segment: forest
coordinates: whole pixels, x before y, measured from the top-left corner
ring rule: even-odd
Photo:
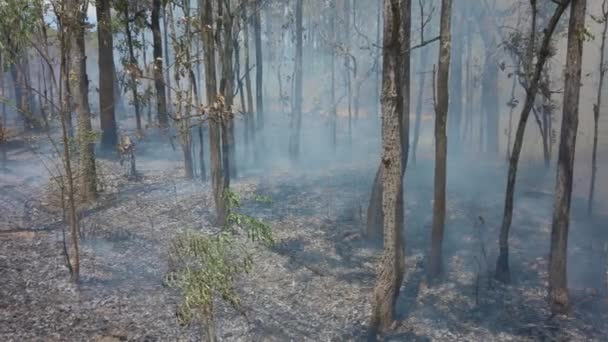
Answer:
[[[608,334],[608,107],[604,102],[607,70],[608,0],[0,0],[0,341],[606,341]]]

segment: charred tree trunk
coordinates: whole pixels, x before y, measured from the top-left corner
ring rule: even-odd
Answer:
[[[596,102],[593,108],[594,122],[593,148],[591,166],[591,177],[590,184],[587,207],[587,211],[589,216],[593,215],[593,210],[595,191],[595,183],[597,171],[597,160],[598,138],[598,128],[599,124],[600,110],[602,103],[602,94],[606,71],[607,69],[605,65],[605,49],[608,30],[608,0],[604,0],[602,6],[603,27],[601,39],[600,61],[599,66],[599,82],[596,100]]]
[[[557,314],[568,312],[569,307],[569,300],[567,278],[567,252],[570,212],[574,167],[575,152],[578,122],[578,112],[580,93],[582,59],[584,40],[585,21],[587,0],[572,0],[568,33],[567,54],[563,108],[562,125],[561,129],[557,169],[557,176],[551,238],[551,246],[549,258],[549,300],[552,313]]]
[[[440,45],[437,80],[437,102],[435,110],[436,114],[435,119],[435,162],[433,215],[431,248],[428,273],[430,278],[435,278],[442,272],[442,246],[444,233],[446,204],[447,153],[447,134],[446,130],[448,114],[449,92],[449,81],[451,46],[451,24],[452,0],[442,0],[441,6],[440,35]]]
[[[405,267],[403,237],[403,177],[405,170],[403,163],[404,158],[403,143],[403,110],[409,108],[409,103],[404,103],[402,82],[404,81],[405,68],[409,68],[409,63],[403,63],[404,59],[409,61],[409,40],[411,8],[411,0],[384,0],[383,72],[382,109],[382,155],[381,166],[384,170],[382,180],[382,204],[384,216],[384,249],[372,298],[372,310],[370,324],[370,339],[375,339],[378,332],[388,329],[393,323],[395,311],[395,305],[403,278]]]
[[[163,76],[163,50],[160,26],[160,22],[161,0],[152,0],[151,23],[151,28],[153,36],[153,56],[154,60],[153,73],[154,83],[156,92],[157,110],[157,114],[158,124],[162,127],[168,126],[167,101],[165,91],[165,82]],[[165,35],[165,42],[167,45],[167,38]],[[165,27],[165,34],[167,33],[166,26]]]
[[[96,4],[98,28],[99,60],[99,95],[100,111],[101,129],[102,131],[101,144],[102,149],[106,151],[112,151],[116,148],[118,143],[117,134],[117,128],[115,116],[114,80],[115,72],[113,54],[113,44],[111,14],[111,5],[109,0],[97,0]]]
[[[567,0],[557,6],[546,28],[536,64],[530,81],[529,86],[526,90],[526,99],[520,115],[513,148],[509,162],[503,217],[501,227],[499,241],[499,254],[496,267],[496,278],[503,282],[510,282],[510,274],[508,257],[509,253],[509,245],[508,241],[510,228],[512,220],[515,185],[516,180],[518,163],[522,148],[526,124],[533,106],[539,86],[539,81],[545,64],[550,54],[550,46],[551,38],[560,19],[565,10],[570,5],[570,0]]]
[[[303,0],[296,0],[296,7],[295,11],[296,15],[296,45],[295,68],[294,72],[295,76],[295,93],[290,128],[291,128],[291,132],[289,144],[289,150],[292,161],[298,161],[300,152],[300,144],[302,113],[303,81],[303,71],[302,67],[303,61],[303,22],[302,18],[303,14]]]

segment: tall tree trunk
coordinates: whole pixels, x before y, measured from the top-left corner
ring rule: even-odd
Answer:
[[[102,134],[101,141],[101,147],[106,151],[113,151],[116,147],[118,143],[117,134],[117,128],[115,115],[114,81],[115,73],[113,54],[113,45],[111,11],[111,5],[109,0],[97,0],[96,4],[98,28],[99,60],[99,91],[100,117]]]
[[[138,76],[134,69],[139,69],[138,63],[135,54],[133,44],[133,39],[131,30],[131,26],[129,18],[129,6],[128,4],[124,6],[124,10],[123,15],[124,15],[125,35],[126,37],[129,55],[129,60],[131,71],[130,70],[131,79],[131,83],[130,87],[132,93],[134,109],[135,109],[136,123],[137,130],[140,134],[142,132],[141,113],[141,109],[137,87],[138,82],[137,78]]]
[[[457,152],[461,151],[460,130],[462,119],[462,65],[464,38],[462,26],[462,15],[460,9],[454,10],[455,18],[453,27],[455,32],[452,46],[454,51],[451,55],[453,65],[450,71],[450,89],[452,96],[450,96],[449,133],[449,139],[452,151]]]
[[[352,143],[352,123],[353,117],[352,108],[353,100],[351,63],[350,52],[350,42],[351,26],[350,22],[351,16],[350,4],[351,0],[343,0],[344,26],[344,33],[343,42],[344,48],[347,52],[344,57],[344,65],[345,85],[347,93],[348,124],[348,141],[350,146]]]
[[[296,161],[299,159],[300,147],[300,142],[302,114],[303,81],[303,72],[302,68],[303,60],[303,22],[302,18],[303,14],[303,0],[296,0],[296,7],[295,11],[296,15],[296,52],[294,69],[295,79],[295,93],[293,105],[293,110],[290,124],[291,132],[289,144],[289,150],[292,161]]]
[[[264,127],[264,117],[263,94],[263,60],[261,36],[261,22],[260,13],[263,0],[254,0],[256,5],[254,9],[253,21],[254,33],[254,39],[256,62],[256,106],[257,126],[257,130],[261,131]],[[264,135],[260,134],[260,138]]]
[[[75,89],[74,100],[78,117],[78,133],[80,160],[81,184],[81,195],[84,201],[90,200],[96,198],[97,194],[96,171],[94,151],[94,143],[91,137],[92,129],[90,110],[88,95],[89,84],[86,65],[85,36],[86,14],[87,8],[76,1],[76,8],[81,7],[76,13],[78,14],[74,23],[75,55],[74,65],[77,77]]]
[[[548,25],[544,31],[544,35],[539,54],[526,94],[525,102],[521,112],[516,134],[512,153],[509,162],[503,217],[501,227],[499,241],[499,254],[496,267],[496,278],[503,282],[510,282],[510,274],[508,257],[509,253],[509,245],[508,241],[510,228],[512,220],[515,185],[516,180],[518,163],[522,148],[526,124],[533,106],[539,86],[539,81],[545,64],[550,54],[550,48],[551,38],[560,19],[565,10],[569,5],[571,0],[568,0],[558,5],[549,21]]]
[[[567,53],[562,123],[560,137],[554,207],[551,238],[551,246],[549,258],[549,300],[552,313],[557,314],[566,312],[569,308],[569,300],[567,278],[567,250],[571,200],[573,181],[574,165],[578,120],[578,110],[580,97],[582,56],[585,36],[581,33],[585,30],[585,21],[587,0],[572,0],[568,34]]]
[[[154,60],[153,75],[156,93],[157,109],[157,114],[158,124],[162,127],[168,126],[167,100],[165,92],[165,82],[163,76],[163,50],[160,26],[160,22],[161,0],[152,0],[151,23],[151,28],[153,36],[153,56]],[[167,29],[165,24],[165,42],[167,45]]]
[[[403,135],[403,115],[409,107],[409,103],[404,103],[402,81],[409,82],[404,76],[410,74],[403,69],[409,68],[409,48],[411,8],[411,0],[384,0],[384,9],[383,68],[382,113],[382,159],[381,164],[383,169],[382,186],[382,199],[384,215],[384,249],[372,298],[372,310],[370,324],[370,338],[374,339],[379,331],[384,331],[392,325],[395,312],[395,305],[403,278],[405,267],[403,237],[403,177],[405,170],[404,164]]]
[[[250,34],[249,36],[251,22],[248,14],[249,0],[244,0],[245,2],[243,9],[242,14],[244,37],[244,50],[243,52],[245,56],[245,85],[248,110],[246,114],[247,118],[245,128],[249,133],[250,140],[255,142],[255,131],[254,127],[255,123],[253,98],[252,91],[250,71],[251,71],[250,54]],[[248,148],[250,148],[252,144],[247,144]]]
[[[451,24],[452,0],[442,0],[441,7],[440,34],[440,45],[437,80],[437,102],[435,110],[436,114],[435,119],[435,161],[433,215],[431,248],[428,273],[431,278],[437,277],[442,272],[442,246],[444,233],[446,204],[447,149],[447,140],[446,127],[448,114],[449,92],[449,81],[451,46]]]
[[[335,92],[336,84],[336,79],[335,64],[336,54],[334,45],[336,42],[336,24],[337,12],[336,3],[333,2],[329,4],[331,12],[329,16],[330,23],[330,40],[331,44],[330,69],[330,78],[331,76],[330,91],[330,138],[333,151],[335,152],[337,147],[337,108]]]
[[[414,134],[413,138],[412,155],[412,162],[416,165],[417,155],[417,149],[419,140],[422,117],[422,111],[424,103],[424,92],[426,77],[426,71],[424,70],[427,66],[427,62],[429,50],[425,47],[420,48],[420,63],[421,67],[419,71],[419,80],[417,86],[418,89],[416,106]]]
[[[602,11],[603,27],[601,39],[601,44],[599,68],[599,82],[596,100],[596,102],[593,108],[594,125],[593,145],[591,167],[591,177],[587,207],[587,211],[589,216],[593,215],[593,210],[595,191],[595,185],[597,169],[598,130],[600,110],[602,103],[602,94],[606,71],[607,69],[605,65],[605,53],[606,41],[608,30],[608,0],[604,0],[602,6]]]
[[[67,78],[65,85],[60,91],[59,95],[62,100],[60,114],[63,149],[62,163],[65,174],[65,182],[62,181],[61,187],[64,188],[66,181],[67,183],[69,213],[69,218],[71,241],[71,258],[68,259],[68,266],[71,272],[71,281],[77,283],[79,280],[80,271],[79,254],[79,231],[76,210],[74,178],[72,170],[71,157],[67,119],[71,109],[71,100],[69,82],[70,61],[69,56],[72,49],[72,40],[74,32],[72,18],[75,14],[72,11],[76,12],[74,6],[70,3],[62,2],[59,17],[60,18],[59,33],[61,61],[61,71],[62,78]],[[64,198],[62,195],[62,203]]]
[[[219,56],[222,64],[222,82],[226,87],[220,91],[225,99],[225,110],[231,113],[234,100],[235,79],[234,74],[233,56],[234,52],[233,33],[233,14],[231,10],[229,1],[218,0],[218,8],[224,7],[224,11],[225,15],[220,13],[222,24],[223,22],[223,33],[224,37],[221,49],[223,56]],[[234,133],[234,124],[231,117],[224,115],[221,121],[222,127],[222,143],[224,147],[222,151],[225,161],[223,166],[225,174],[224,180],[227,182],[231,178],[236,178],[237,174],[236,161],[236,147]]]
[[[219,116],[222,115],[213,108],[217,106],[217,86],[215,64],[215,45],[213,25],[213,0],[199,0],[201,9],[201,21],[204,56],[206,91],[208,101],[210,101],[207,106],[210,108],[209,133],[209,144],[211,167],[211,175],[213,194],[216,211],[216,221],[219,226],[223,226],[226,220],[227,210],[224,198],[223,180],[224,176],[222,165],[221,137]]]

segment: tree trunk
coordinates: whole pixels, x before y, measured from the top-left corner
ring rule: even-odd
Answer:
[[[427,66],[426,62],[428,58],[429,51],[425,46],[420,49],[420,60],[421,70],[419,70],[419,80],[417,85],[418,91],[417,96],[414,133],[412,151],[412,162],[416,165],[417,155],[417,149],[419,140],[421,124],[422,116],[422,111],[424,103],[424,92],[426,76],[426,71],[424,70]]]
[[[508,258],[509,252],[509,243],[508,245],[509,232],[512,220],[515,185],[518,164],[523,144],[523,140],[527,121],[535,99],[539,86],[539,82],[542,71],[550,53],[550,46],[551,38],[560,19],[563,13],[570,3],[570,0],[558,5],[546,28],[536,64],[534,70],[533,76],[527,89],[525,102],[521,112],[516,134],[512,153],[509,162],[503,217],[501,227],[499,241],[499,254],[496,267],[496,278],[503,282],[510,282],[510,275]]]
[[[431,248],[428,273],[430,278],[435,278],[442,272],[442,247],[445,223],[446,201],[447,147],[447,139],[446,128],[448,112],[449,94],[449,83],[451,35],[451,22],[452,0],[442,0],[441,7],[440,40],[440,45],[437,80],[437,102],[435,110],[436,114],[435,121],[435,161],[433,215]]]
[[[223,56],[219,56],[222,64],[222,82],[226,86],[221,91],[225,99],[225,111],[231,113],[234,100],[234,91],[235,87],[234,80],[234,73],[233,56],[234,52],[233,33],[233,14],[231,10],[229,1],[218,0],[218,7],[225,7],[224,10],[225,15],[220,14],[223,25],[223,30],[224,40],[221,49]],[[234,129],[234,124],[231,115],[223,115],[223,120],[221,120],[222,128],[222,139],[224,158],[225,162],[223,166],[225,174],[224,180],[227,181],[231,178],[236,178],[237,174]]]
[[[464,38],[462,27],[462,15],[459,9],[456,9],[455,13],[454,28],[455,34],[451,37],[454,37],[452,46],[454,51],[451,55],[453,65],[450,71],[450,87],[452,96],[450,96],[449,131],[449,138],[452,152],[461,152],[460,130],[462,119],[462,65]]]
[[[118,143],[117,136],[117,127],[115,117],[115,113],[114,82],[115,72],[113,56],[113,45],[111,13],[111,5],[109,0],[97,0],[96,4],[98,28],[99,60],[99,93],[100,115],[102,135],[101,140],[101,147],[106,151],[114,151]]]
[[[165,91],[165,84],[163,76],[163,51],[160,27],[160,22],[161,0],[152,0],[151,23],[151,28],[153,36],[153,56],[154,60],[153,75],[156,93],[157,107],[157,114],[158,124],[162,127],[168,126],[167,101]],[[166,24],[165,26],[165,43],[168,44],[166,34],[167,36]]]
[[[248,15],[248,0],[243,0],[247,3],[243,7],[243,20],[244,42],[244,50],[243,52],[245,56],[245,85],[248,111],[245,115],[247,116],[246,125],[245,129],[249,131],[249,135],[251,142],[255,141],[255,131],[254,127],[255,123],[253,98],[252,91],[250,71],[251,70],[250,55],[250,47],[249,49],[250,37],[249,33],[250,25],[250,19]],[[248,148],[252,146],[249,143]]]
[[[68,259],[69,263],[68,267],[71,271],[71,281],[77,283],[79,279],[79,233],[76,209],[74,179],[72,170],[71,157],[67,119],[71,104],[69,81],[65,81],[66,86],[62,89],[60,87],[60,97],[62,100],[60,118],[62,136],[63,150],[62,162],[67,184],[69,211],[69,218],[71,241],[71,258]],[[69,78],[70,60],[68,57],[72,49],[71,42],[74,32],[71,17],[74,15],[72,11],[76,12],[71,3],[62,2],[61,6],[60,21],[61,22],[59,32],[61,63],[61,74],[63,78]],[[62,180],[62,190],[65,184]]]
[[[223,226],[225,222],[227,213],[226,206],[224,199],[222,159],[220,123],[218,114],[215,108],[217,105],[217,86],[215,64],[215,45],[213,25],[213,0],[200,0],[201,16],[202,34],[204,57],[206,93],[210,110],[209,131],[209,144],[211,168],[211,175],[213,194],[216,211],[216,221],[219,226]]]
[[[592,217],[595,192],[595,185],[597,169],[598,130],[600,110],[602,103],[602,94],[606,71],[605,60],[605,49],[608,30],[608,0],[604,0],[602,5],[603,17],[603,29],[601,39],[601,44],[599,68],[599,82],[596,100],[596,102],[593,108],[594,122],[593,148],[592,152],[591,171],[591,178],[588,198],[587,209],[588,215]]]
[[[290,127],[291,134],[289,144],[289,150],[291,159],[295,162],[299,160],[300,146],[301,126],[303,87],[303,72],[302,68],[303,60],[303,22],[302,18],[303,14],[303,0],[296,0],[296,7],[295,11],[296,15],[296,45],[295,68],[294,72],[295,76],[295,93]]]
[[[94,151],[94,143],[92,139],[92,128],[90,110],[88,96],[88,78],[86,66],[85,35],[86,14],[87,8],[82,8],[77,13],[77,17],[74,23],[75,45],[75,55],[74,65],[77,77],[75,89],[74,100],[78,117],[78,133],[80,160],[81,182],[81,195],[84,201],[91,200],[97,197],[96,171]]]
[[[135,56],[133,44],[133,39],[131,31],[129,16],[129,6],[128,4],[124,6],[124,15],[125,35],[126,37],[129,55],[129,63],[132,64],[128,67],[133,69],[130,73],[131,77],[131,84],[130,86],[133,98],[133,103],[135,111],[137,132],[142,133],[141,114],[141,109],[137,87],[138,82],[137,78],[137,74],[134,69],[138,69],[139,68],[137,60]]]
[[[333,44],[336,44],[336,22],[337,12],[336,3],[331,2],[330,5],[331,11],[329,21],[330,19],[330,43],[331,41],[330,74],[331,79],[330,88],[330,134],[330,138],[333,151],[335,152],[337,147],[337,108],[335,92],[336,88],[335,84],[336,79],[335,66],[336,53]]]
[[[389,328],[393,323],[395,311],[395,305],[403,278],[405,265],[403,239],[403,186],[402,181],[404,173],[403,157],[403,110],[409,108],[409,103],[404,103],[402,83],[404,79],[405,68],[409,68],[409,63],[403,63],[404,60],[409,61],[409,41],[411,6],[410,0],[384,0],[383,72],[382,109],[382,147],[383,151],[381,164],[383,169],[382,186],[382,201],[384,217],[384,249],[372,298],[372,311],[370,323],[370,339],[375,339],[378,331],[383,331]]]
[[[569,308],[569,298],[567,285],[567,252],[570,212],[574,167],[575,152],[578,123],[578,110],[580,95],[582,56],[585,36],[581,33],[585,30],[586,0],[572,0],[568,34],[567,53],[562,123],[559,148],[553,220],[552,224],[551,245],[549,260],[549,298],[552,314],[565,313]]]
[[[254,0],[256,5],[254,9],[253,23],[254,31],[254,38],[256,61],[256,100],[257,130],[263,130],[264,126],[263,89],[263,60],[261,36],[261,22],[260,13],[263,0]]]

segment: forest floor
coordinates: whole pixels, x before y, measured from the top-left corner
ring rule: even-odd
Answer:
[[[113,160],[99,160],[103,189],[100,199],[90,207],[82,208],[81,283],[72,285],[61,253],[63,225],[47,186],[48,178],[40,159],[22,144],[15,143],[9,150],[9,160],[0,176],[0,341],[199,341],[199,328],[179,326],[174,313],[180,296],[162,283],[167,270],[167,249],[172,238],[186,229],[211,230],[212,202],[209,185],[183,179],[180,159],[166,160],[146,156],[144,145],[136,163],[142,178],[136,181],[126,180],[125,169]],[[392,341],[602,341],[608,336],[608,303],[605,296],[606,232],[598,232],[601,224],[573,215],[570,242],[569,277],[574,306],[571,315],[551,317],[545,300],[552,197],[544,182],[521,176],[511,240],[511,263],[514,284],[506,286],[492,281],[503,196],[503,176],[490,165],[456,166],[450,168],[448,210],[445,244],[445,276],[436,284],[428,284],[424,276],[424,254],[429,242],[432,205],[432,161],[422,160],[416,165],[409,164],[406,182],[406,233],[407,269],[398,303],[399,323],[385,339]],[[225,305],[218,304],[217,331],[219,341],[349,341],[366,339],[371,294],[380,250],[364,241],[361,235],[376,159],[366,159],[315,170],[293,170],[278,167],[269,173],[250,171],[232,182],[232,189],[245,199],[243,210],[270,223],[278,243],[270,249],[260,247],[255,251],[253,271],[237,281],[245,316]],[[271,196],[272,204],[261,204],[251,200],[253,194]]]

